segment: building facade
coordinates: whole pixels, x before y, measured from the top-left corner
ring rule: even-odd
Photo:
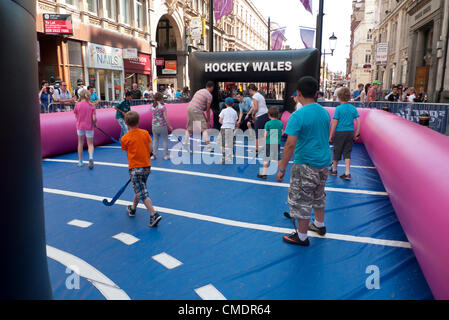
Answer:
[[[152,48],[152,53],[158,60],[158,66],[154,66],[157,71],[154,75],[155,84],[160,88],[173,83],[176,88],[189,86],[188,71],[188,55],[193,51],[197,50],[208,51],[209,45],[209,0],[150,0],[151,41],[158,44]],[[214,22],[214,51],[266,50],[268,44],[268,23],[250,0],[234,0],[233,13]],[[191,40],[189,27],[193,18],[201,18],[204,22],[204,36],[199,40]]]
[[[352,29],[350,58],[351,68],[350,73],[351,77],[350,88],[356,89],[358,84],[364,84],[369,83],[371,79],[373,56],[372,52],[373,32],[375,22],[376,0],[363,0],[361,1],[353,1],[353,10],[352,23],[353,29]]]
[[[195,50],[209,51],[209,0],[37,0],[38,17],[36,25],[39,53],[39,80],[59,78],[68,83],[69,88],[75,90],[79,79],[96,88],[101,100],[119,100],[123,95],[124,90],[128,89],[136,82],[141,90],[145,90],[147,84],[152,84],[155,90],[172,84],[179,89],[189,85],[188,68],[188,55]],[[214,22],[214,51],[266,50],[268,46],[268,23],[251,0],[234,0],[233,13]],[[70,15],[72,30],[71,34],[53,34],[44,28],[44,19],[52,15]],[[189,27],[192,19],[200,17],[203,21],[204,35],[200,40],[192,40]],[[127,60],[128,49],[133,52],[137,51],[137,56]]]
[[[429,101],[438,102],[449,102],[449,70],[447,61],[449,57],[448,46],[449,22],[449,1],[441,0],[393,0],[377,0],[377,14],[376,25],[373,32],[373,51],[376,56],[372,81],[377,79],[383,82],[383,89],[387,90],[396,84],[402,84],[408,87],[414,87],[418,91],[421,87],[426,92]]]
[[[125,88],[130,87],[132,82],[137,82],[142,90],[152,79],[150,36],[150,25],[148,11],[149,2],[144,0],[37,0],[37,19],[36,27],[39,52],[38,51],[39,78],[48,80],[52,77],[59,78],[67,83],[69,88],[73,90],[77,87],[78,80],[83,80],[86,85],[90,85],[95,87],[101,99],[115,101],[121,99]],[[44,28],[44,20],[55,14],[70,14],[72,34],[67,35],[53,34]],[[137,56],[127,60],[124,54],[124,49],[131,49],[137,52]]]

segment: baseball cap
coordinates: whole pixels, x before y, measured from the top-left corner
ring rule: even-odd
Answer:
[[[234,103],[234,99],[229,97],[225,99],[225,104],[229,105],[233,105]]]

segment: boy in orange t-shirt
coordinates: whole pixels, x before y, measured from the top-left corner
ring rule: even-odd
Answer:
[[[146,184],[148,177],[151,172],[151,167],[150,156],[153,150],[151,142],[152,140],[148,132],[148,131],[138,128],[139,122],[139,114],[134,111],[128,111],[125,116],[125,122],[129,129],[128,133],[122,136],[121,141],[121,149],[127,151],[129,166],[129,172],[135,193],[134,197],[133,204],[127,207],[127,212],[130,217],[135,217],[138,203],[139,203],[141,199],[151,215],[149,227],[155,227],[162,218],[154,209],[150,198],[148,192]]]

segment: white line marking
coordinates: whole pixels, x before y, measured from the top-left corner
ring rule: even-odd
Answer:
[[[208,284],[208,285],[195,289],[195,292],[204,300],[227,300],[212,284]]]
[[[197,220],[206,221],[230,226],[263,231],[286,234],[294,231],[293,229],[269,226],[267,225],[256,224],[209,216],[201,214],[178,210],[154,206],[156,211]],[[370,244],[394,247],[411,248],[411,246],[408,242],[392,240],[388,240],[365,237],[327,233],[325,237],[321,237],[312,232],[308,232],[308,236],[313,237],[337,240],[353,242]],[[43,188],[44,192],[49,193],[84,199],[87,199],[102,202],[105,197],[101,196],[87,194],[48,188]],[[130,201],[117,200],[116,204],[126,206],[132,204]],[[139,208],[145,209],[144,204],[138,204]]]
[[[153,167],[150,170],[155,171],[188,175],[208,178],[217,179],[247,183],[261,185],[289,188],[290,184],[288,183],[282,183],[263,181],[221,175],[204,173],[199,172],[182,170]],[[357,194],[388,196],[388,192],[375,191],[352,189],[336,188],[330,187],[326,187],[325,190],[331,192],[335,192]],[[94,164],[99,165],[117,167],[128,168],[128,164],[113,163],[107,162],[98,162],[98,161]],[[78,160],[50,159],[45,159],[42,161],[50,162],[73,163],[78,163]]]
[[[71,254],[47,245],[46,248],[48,257],[60,263],[69,268],[72,267],[77,267],[78,270],[71,270],[74,271],[78,271],[80,276],[87,279],[89,281],[109,300],[130,300],[130,297],[111,280],[98,270],[83,260]]]
[[[75,219],[71,221],[66,224],[76,226],[82,228],[86,228],[90,227],[93,223],[86,221]]]
[[[376,169],[376,167],[372,166],[351,165],[351,168],[368,169]],[[121,147],[107,146],[100,146],[96,148],[115,149],[121,149]],[[204,154],[208,155],[212,153],[206,151],[202,151],[198,152],[199,151],[194,151],[194,154]],[[254,158],[255,157],[238,156],[234,157],[242,159],[253,160]],[[180,152],[187,153],[189,152],[185,150],[173,149],[168,149],[168,151],[175,151]],[[214,157],[215,156],[220,156],[221,158],[222,154],[220,153],[213,153]],[[256,158],[254,159],[259,161],[263,161],[263,158]],[[338,167],[345,167],[345,165],[343,164],[339,164]],[[158,151],[163,151],[164,149],[159,147]],[[293,164],[294,162],[289,160],[289,164]],[[260,165],[257,163],[255,163],[255,165]]]
[[[112,237],[113,238],[118,240],[128,245],[131,245],[139,241],[140,239],[137,238],[132,235],[125,233],[122,232]]]
[[[168,269],[173,269],[182,265],[182,262],[181,262],[175,258],[164,252],[162,253],[161,253],[152,257],[152,259],[158,262]]]

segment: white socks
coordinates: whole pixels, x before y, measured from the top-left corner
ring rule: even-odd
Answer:
[[[89,154],[89,160],[93,160],[93,154]]]
[[[301,241],[305,241],[308,237],[308,236],[307,234],[303,234],[298,232],[298,236]]]
[[[319,228],[321,228],[325,226],[324,222],[319,222],[316,220],[314,220],[314,225]]]

